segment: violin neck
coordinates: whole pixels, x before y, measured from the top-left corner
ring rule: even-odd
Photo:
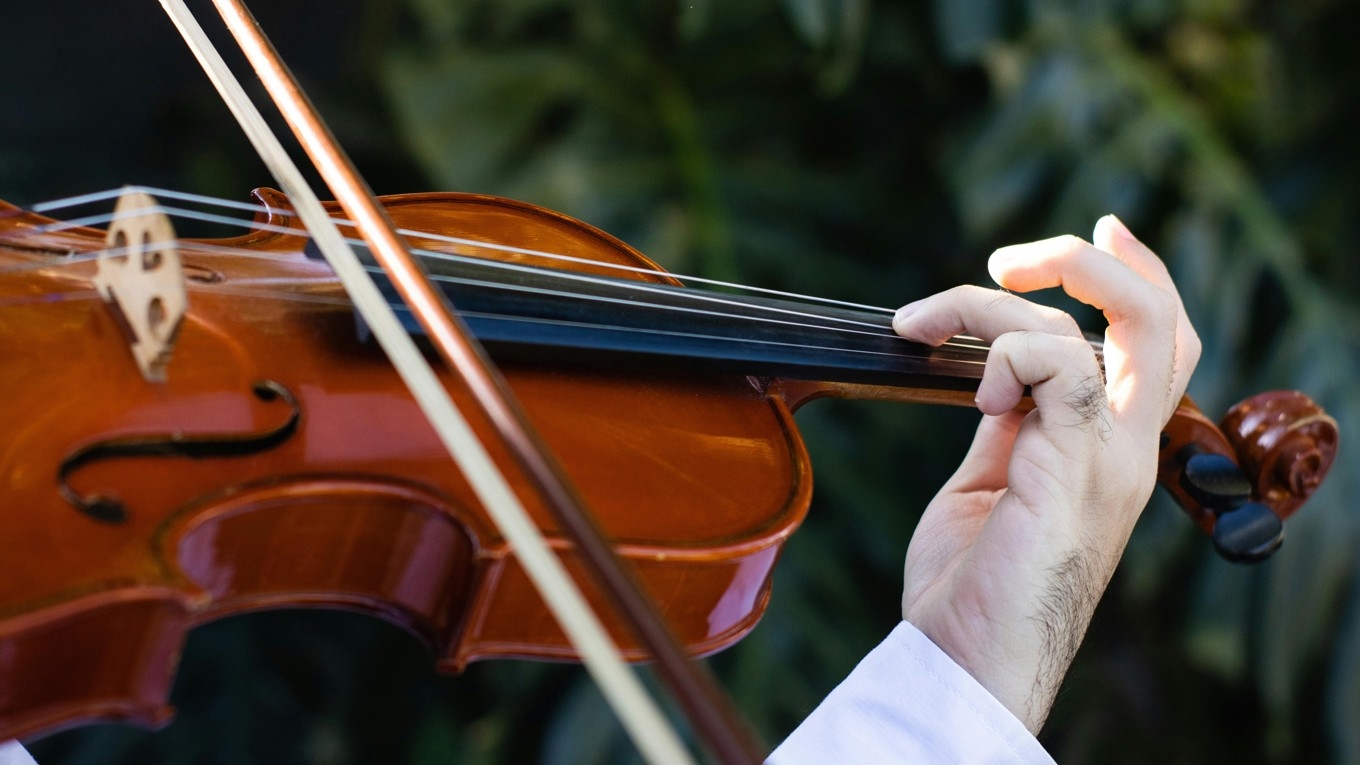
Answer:
[[[884,389],[872,398],[895,397],[893,390],[957,391],[971,403],[988,349],[979,341],[954,342],[936,349],[907,341],[893,333],[889,314],[775,297],[744,295],[525,267],[507,271],[504,263],[460,259],[425,261],[426,269],[477,337],[499,361],[674,370],[693,373],[727,373],[828,385],[815,395],[835,394],[847,386]],[[384,278],[374,275],[408,330],[418,336],[424,332]]]

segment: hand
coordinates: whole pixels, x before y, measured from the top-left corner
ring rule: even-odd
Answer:
[[[903,307],[894,319],[894,330],[907,339],[937,345],[955,334],[971,334],[992,344],[976,400],[984,417],[963,464],[926,509],[906,556],[903,616],[970,673],[1033,732],[1039,731],[1135,524],[1155,485],[1159,435],[1185,390],[1201,348],[1167,272],[1160,260],[1112,215],[1098,221],[1091,244],[1072,236],[999,249],[989,260],[990,274],[1004,289],[1019,293],[1061,285],[1070,296],[1102,310],[1109,323],[1104,342],[1104,378],[1096,355],[1070,316],[1003,291],[963,286]],[[1028,384],[1035,407],[1027,413],[1016,409]]]

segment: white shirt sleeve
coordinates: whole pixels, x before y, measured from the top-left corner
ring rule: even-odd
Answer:
[[[888,765],[892,763],[1000,763],[1030,765],[1055,765],[1052,759],[1025,727],[974,679],[912,625],[902,621],[768,758],[765,765]],[[0,742],[0,765],[37,765],[17,742]]]
[[[24,748],[19,743],[12,741],[7,742],[0,742],[0,765],[35,765],[34,761]]]
[[[913,626],[903,621],[881,644],[867,655],[853,671],[771,755],[765,765],[844,765],[904,763],[996,763],[1035,765],[1053,765],[1052,759],[1022,723],[964,670]]]

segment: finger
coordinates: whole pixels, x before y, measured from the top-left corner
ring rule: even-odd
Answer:
[[[1174,297],[1113,256],[1076,237],[1066,236],[997,250],[989,261],[989,270],[1001,286],[1021,292],[1060,286],[1071,296],[1102,311],[1110,323],[1105,358],[1112,409],[1138,420],[1151,413],[1160,429],[1175,402],[1171,399],[1178,305]]]
[[[1182,299],[1161,259],[1131,233],[1117,217],[1111,214],[1103,217],[1097,222],[1093,236],[1093,243],[1096,247],[1113,255],[1142,276],[1174,297],[1177,305],[1177,319],[1174,376],[1171,386],[1175,402],[1184,395],[1186,387],[1201,355],[1201,343],[1190,321]]]
[[[943,570],[961,549],[970,546],[986,523],[999,496],[1008,488],[1007,476],[1013,447],[1025,413],[1013,410],[999,416],[984,415],[979,424],[970,449],[958,468],[926,508],[912,537],[907,556],[908,571],[918,575],[908,575],[903,603],[914,602],[934,577],[922,572]]]
[[[941,489],[941,493],[964,493],[982,491],[1000,491],[1006,488],[1006,477],[1014,442],[1025,412],[1013,409],[998,415],[984,415],[979,424],[970,448],[959,467]]]
[[[1074,319],[1066,313],[1053,308],[1036,304],[1010,293],[976,286],[962,286],[945,291],[903,307],[894,315],[893,328],[898,334],[908,339],[934,346],[958,335],[969,335],[989,341],[1009,331],[1026,330],[1080,338],[1084,337]]]
[[[1121,220],[1111,214],[1102,217],[1097,222],[1094,230],[1092,244],[1099,249],[1111,254],[1152,283],[1178,297],[1175,286],[1163,262],[1148,248],[1131,233]]]
[[[977,404],[982,413],[995,415],[1012,410],[1021,402],[1027,388],[1041,414],[1045,429],[1050,431],[1057,427],[1088,433],[1094,429],[1108,429],[1107,399],[1100,368],[1091,346],[1082,339],[1020,331],[1005,334],[993,341],[977,396]]]

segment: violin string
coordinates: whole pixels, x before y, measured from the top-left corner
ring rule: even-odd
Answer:
[[[550,326],[565,326],[686,339],[734,342],[733,338],[729,336],[642,327],[604,325],[586,322],[516,316],[506,317],[495,314],[485,314],[478,312],[463,312],[459,315],[475,318],[508,319],[517,323]],[[766,347],[781,347],[837,353],[844,353],[902,359],[919,359],[924,357],[920,354],[898,353],[802,343],[796,343],[750,338],[737,338],[735,342]],[[984,365],[986,361],[953,358],[949,360],[965,364]]]
[[[578,272],[556,270],[517,263],[509,263],[412,247],[414,254],[431,261],[480,265],[504,272],[549,275],[560,282],[611,287],[621,285],[620,280]],[[747,302],[715,293],[690,288],[684,294],[688,299],[715,305],[751,309],[756,311],[881,330],[891,327],[889,323],[868,322]],[[561,290],[541,290],[435,273],[429,278],[442,282],[529,292],[571,298],[588,302],[610,302],[627,305],[630,301]],[[697,309],[676,307],[652,302],[652,308],[678,310],[721,317],[767,321],[806,328],[816,328],[865,334],[876,334],[850,328],[749,317],[718,311],[707,312]],[[674,295],[673,291],[645,282],[627,281],[626,286],[630,291],[658,295]],[[535,252],[501,245],[487,246],[473,240],[460,240],[450,237],[441,237],[447,241],[499,251]],[[585,264],[596,264],[596,261],[566,256],[558,257]],[[630,271],[656,276],[660,272],[626,267]],[[362,240],[349,239],[351,244],[362,245]],[[433,235],[423,235],[429,238],[440,238]]]
[[[542,273],[551,273],[565,280],[601,285],[618,285],[620,280],[590,275],[578,272],[550,270],[519,264],[483,260],[453,254],[415,248],[414,251],[434,261],[451,262],[471,262],[483,263],[505,270],[531,271]],[[722,297],[718,294],[689,288],[686,295],[696,300],[818,319],[868,327],[881,328],[889,325],[784,309]],[[674,294],[645,282],[633,282],[628,283],[629,289],[656,294]],[[637,273],[656,275],[660,272],[636,268]],[[594,262],[581,259],[585,264]]]
[[[52,292],[41,295],[29,295],[0,299],[0,308],[21,307],[42,304],[44,305],[63,302],[86,301],[100,298],[98,290],[76,290],[65,292]]]
[[[459,314],[468,318],[490,319],[524,324],[614,331],[684,339],[735,342],[762,347],[780,347],[905,359],[919,359],[923,355],[907,352],[891,352],[818,345],[810,343],[791,343],[751,337],[740,338],[685,331],[601,324],[593,322],[552,319],[473,311],[464,311]],[[190,284],[190,289],[196,292],[336,305],[349,305],[348,298],[292,292],[281,293],[278,289],[257,289],[239,285],[219,285]],[[0,307],[81,300],[101,299],[97,290],[80,290],[0,301]],[[768,321],[812,328],[816,327],[783,321],[709,312],[672,306],[657,306],[746,321]],[[125,254],[133,248],[125,247],[82,253],[78,258],[88,260],[108,255]],[[457,280],[468,285],[515,289],[515,286],[475,280]],[[573,294],[541,289],[525,289],[529,292],[580,297]],[[945,343],[949,346],[986,351],[986,346],[971,346],[960,343]],[[952,359],[961,363],[982,364],[982,360]],[[614,299],[606,299],[615,302],[627,302]],[[245,253],[258,257],[258,253]],[[230,251],[235,248],[218,248]],[[860,332],[871,336],[875,333]]]
[[[597,295],[582,295],[572,292],[453,276],[431,275],[433,281],[551,297],[564,297],[591,303],[634,305],[636,301]],[[753,316],[665,304],[649,304],[652,309],[686,313],[705,317],[735,319],[734,320],[784,325],[804,329],[817,329],[879,337],[884,335],[880,332],[871,332],[841,327],[832,327],[765,317]],[[799,315],[791,311],[782,312]]]
[[[707,278],[698,276],[658,271],[650,268],[614,263],[609,263],[568,255],[411,229],[397,229],[401,235],[490,250],[652,276],[667,276],[686,282],[691,282],[807,302],[831,305],[891,315],[894,309]],[[84,194],[34,205],[30,208],[35,212],[44,213],[78,205],[104,201],[117,197],[127,190],[139,191],[155,196],[212,206],[218,206],[252,213],[296,217],[296,212],[291,210],[154,187],[134,186]],[[340,225],[353,228],[356,224],[346,219],[338,217],[334,220]],[[449,256],[449,253],[433,253],[437,257]],[[287,229],[287,233],[296,233],[296,229]],[[252,225],[237,222],[233,225]]]
[[[708,340],[724,342],[736,342],[759,347],[782,347],[836,353],[903,359],[921,359],[921,354],[889,352],[802,343],[792,343],[756,338],[735,338],[720,335],[650,328],[600,324],[591,322],[550,319],[473,311],[465,311],[459,313],[466,318],[494,320],[547,327],[568,327],[693,340]],[[192,284],[190,290],[218,294],[334,305],[350,305],[348,298],[292,293],[280,294],[278,290],[255,289],[236,285],[229,286]],[[0,308],[21,305],[100,299],[97,289],[48,294],[39,298],[24,297],[20,299],[0,300]],[[980,351],[989,350],[985,344],[945,343],[941,347],[969,348]],[[956,358],[950,358],[950,362],[985,367],[985,360]]]
[[[155,212],[175,217],[288,235],[300,235],[297,229],[160,204],[150,208],[86,216],[37,227],[40,232],[53,232],[88,226],[106,225],[123,218]],[[591,275],[481,259],[421,249],[415,250],[420,256],[454,262],[471,262],[496,269],[549,274],[562,280],[616,286],[619,281]],[[792,321],[661,304],[649,304],[653,308],[726,319],[779,324],[798,328],[878,336],[883,334],[848,327]],[[877,330],[890,330],[890,324],[877,324],[744,302],[692,288],[684,294],[696,300],[827,321],[858,325]],[[430,277],[437,281],[605,303],[630,304],[621,299],[459,277],[436,273]],[[467,245],[606,266],[617,265],[566,256],[432,234],[402,230],[406,234]],[[160,189],[147,189],[167,197],[247,211],[293,214],[258,205]],[[120,189],[82,195],[33,205],[31,210],[41,213],[117,198],[124,190]],[[195,242],[185,242],[196,251],[269,259],[272,255],[226,246]],[[989,347],[983,340],[960,334],[942,343],[941,348],[986,352]],[[731,287],[801,299],[886,311],[890,310],[708,280],[701,280]],[[498,315],[496,319],[605,329],[599,324]],[[131,248],[110,248],[67,257],[62,264],[79,262],[103,256],[123,254]],[[257,297],[268,296],[260,290],[225,289],[220,285],[194,287]],[[667,294],[674,294],[643,282],[626,282],[629,290]],[[321,296],[289,294],[289,298],[325,301]],[[665,272],[622,266],[626,270],[652,275]],[[655,329],[654,334],[685,337],[685,333]],[[703,334],[690,334],[693,339],[717,339]],[[626,331],[648,331],[631,327],[609,327]],[[834,350],[807,344],[809,350]],[[909,353],[896,355],[903,358],[917,358]],[[362,240],[350,239],[350,243],[362,245]],[[489,318],[493,314],[466,314]],[[797,345],[769,341],[770,345]],[[368,271],[381,272],[377,267],[368,266]],[[748,338],[747,342],[758,343],[767,342]],[[45,263],[26,267],[46,267]],[[1102,349],[1093,343],[1098,354]],[[895,355],[878,351],[879,355]]]
[[[147,214],[162,213],[168,216],[228,225],[247,226],[240,219],[158,204],[148,207],[87,216],[37,227],[40,232],[47,233],[95,225],[106,225],[118,220]],[[412,252],[427,259],[458,263],[471,263],[503,271],[552,275],[558,281],[593,285],[620,286],[618,280],[576,272],[554,270],[521,264],[499,262],[416,248]],[[691,300],[770,313],[882,330],[889,328],[890,324],[861,321],[746,302],[715,293],[690,289],[684,295]],[[587,302],[610,302],[628,305],[630,301],[565,291],[537,290],[520,286],[462,278],[444,274],[431,274],[430,278],[436,281],[560,296]],[[653,303],[652,308],[702,314],[716,317],[770,322],[810,329],[817,329],[874,335],[880,334],[842,327],[749,316]],[[676,293],[647,283],[630,281],[625,284],[630,291],[661,295],[672,295]],[[251,229],[291,235],[299,234],[296,229],[269,224],[252,224]],[[234,250],[226,247],[210,245],[201,249]],[[346,239],[353,245],[363,245],[362,240]],[[270,257],[259,253],[247,253],[256,257]],[[380,269],[367,267],[370,272],[381,273]],[[188,243],[193,248],[200,249],[196,243]],[[651,275],[659,272],[645,271]]]
[[[37,227],[38,232],[46,233],[96,225],[106,225],[120,219],[161,212],[168,216],[228,225],[245,226],[239,219],[159,204],[149,207],[87,216]],[[548,274],[559,281],[618,287],[618,280],[570,271],[560,271],[521,264],[499,262],[416,248],[412,252],[428,259],[459,263],[472,263],[499,270],[527,273]],[[714,293],[691,289],[684,294],[688,299],[719,305],[753,309],[757,311],[882,330],[889,328],[888,324],[855,320],[746,302]],[[717,317],[771,322],[812,329],[823,329],[864,334],[877,334],[849,328],[746,316],[718,311],[706,312],[699,309],[653,304],[653,308],[711,315]],[[445,282],[514,290],[515,286],[462,278],[441,274],[432,274],[431,279]],[[628,304],[629,301],[564,291],[541,291],[540,293],[586,301]],[[665,295],[675,293],[644,282],[626,282],[629,291]],[[292,235],[298,234],[296,229],[268,224],[257,224],[252,229]],[[79,199],[82,203],[101,198],[101,194],[91,194]],[[362,240],[348,239],[351,244],[362,245]],[[521,291],[532,292],[537,291],[523,287]],[[269,257],[256,253],[250,253],[260,257]],[[659,272],[643,271],[651,275]],[[595,262],[572,258],[587,263]]]
[[[397,229],[401,234],[454,244],[618,270],[650,276],[663,275],[686,281],[775,296],[802,302],[827,304],[893,315],[893,309],[753,286],[620,264],[609,263],[560,254],[409,229]],[[157,196],[260,214],[273,214],[292,217],[297,214],[292,210],[154,187],[137,186],[131,188]],[[448,262],[473,262],[495,268],[552,274],[559,277],[588,283],[613,284],[617,282],[574,272],[558,271],[415,248],[413,252],[426,258]],[[879,329],[890,328],[892,324],[883,325],[723,299],[715,295],[691,289],[687,294],[694,299],[788,314],[825,321],[835,321]],[[248,226],[253,229],[296,236],[294,228],[255,222],[246,225],[237,219],[178,208],[166,208],[168,214],[227,225]],[[116,198],[123,193],[124,189],[111,189],[33,206],[36,213]],[[981,339],[959,334],[941,345],[987,351],[989,346]],[[817,324],[775,321],[797,327],[874,334]],[[629,289],[666,294],[642,282],[628,282]],[[713,312],[713,316],[761,321],[756,318]],[[1103,358],[1102,344],[1091,342],[1093,349]],[[336,223],[353,228],[353,222],[338,217]],[[435,275],[435,279],[458,283],[460,279]],[[559,293],[578,299],[596,299],[574,293]],[[363,244],[361,240],[349,239],[351,244]],[[485,286],[500,286],[493,283],[481,283]],[[697,309],[679,309],[700,313]]]
[[[105,225],[119,221],[150,214],[162,213],[171,218],[178,218],[289,235],[300,235],[299,229],[271,224],[267,224],[166,205],[159,204],[115,212],[95,214],[34,227],[35,233],[54,233],[82,227]]]
[[[923,355],[909,352],[889,352],[816,345],[811,343],[792,343],[753,338],[737,338],[699,333],[602,324],[591,322],[550,319],[484,312],[463,311],[462,316],[526,324],[617,331],[689,339],[733,341],[755,346],[786,347],[907,359],[919,359]],[[192,284],[188,286],[195,292],[335,305],[349,305],[348,298],[249,287],[236,284]],[[0,301],[0,307],[78,300],[93,300],[101,297],[95,289],[35,296]],[[744,321],[765,321],[812,329],[829,329],[873,336],[881,336],[875,333],[715,312],[676,306],[655,306],[659,308],[677,310]],[[444,278],[449,281],[495,289],[519,289],[528,292],[590,300],[604,300],[622,303],[627,301],[589,296],[583,298],[577,294],[467,279]],[[942,344],[940,348],[987,352],[988,346],[980,339],[959,335]],[[97,259],[106,255],[114,256],[128,254],[133,247],[103,249],[75,255],[63,261],[61,265]],[[262,254],[223,246],[194,244],[195,248],[202,248],[246,257],[267,258]],[[982,360],[952,359],[961,363],[982,364]],[[27,266],[31,268],[50,267],[40,263]]]

